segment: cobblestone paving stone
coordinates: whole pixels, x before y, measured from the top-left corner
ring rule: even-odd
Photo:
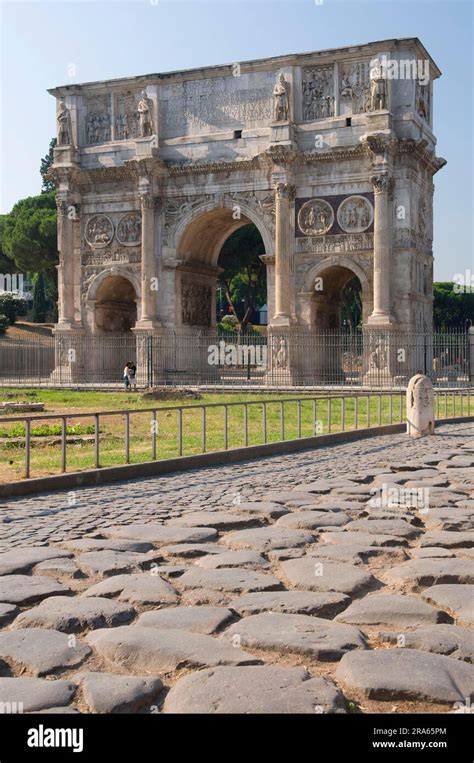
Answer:
[[[179,474],[3,501],[0,505],[0,703],[23,703],[24,712],[42,711],[91,713],[134,712],[326,712],[458,712],[474,699],[474,423],[437,426],[436,436],[414,441],[400,434]],[[429,506],[413,505],[414,490]]]

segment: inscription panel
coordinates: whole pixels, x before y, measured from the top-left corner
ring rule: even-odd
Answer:
[[[160,90],[160,134],[166,139],[190,135],[206,134],[217,130],[251,128],[268,125],[272,118],[272,96],[275,78],[274,72],[264,72],[253,75],[231,76],[225,78],[205,79],[164,86]]]

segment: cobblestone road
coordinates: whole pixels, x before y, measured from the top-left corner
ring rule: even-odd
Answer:
[[[343,445],[163,477],[5,501],[0,506],[0,709],[19,702],[24,712],[57,708],[57,712],[465,712],[474,698],[474,478],[474,424],[440,425],[435,437],[414,441],[402,434],[368,439]]]

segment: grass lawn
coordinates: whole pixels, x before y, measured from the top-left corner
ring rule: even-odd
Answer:
[[[218,403],[216,407],[205,409],[206,452],[224,449],[224,402],[239,404],[228,407],[227,428],[227,448],[264,443],[264,430],[268,443],[342,430],[343,412],[345,429],[354,429],[356,419],[359,428],[377,424],[403,421],[405,417],[405,395],[393,394],[391,409],[389,395],[371,397],[369,406],[367,396],[358,398],[347,396],[344,401],[319,395],[319,400],[303,399],[300,405],[295,399],[281,404],[279,400],[290,395],[253,393],[237,394],[204,394],[197,401],[184,396],[173,400],[145,401],[140,393],[55,390],[25,390],[5,389],[0,392],[15,395],[4,399],[44,402],[46,419],[32,423],[33,445],[31,449],[31,477],[61,473],[61,450],[59,438],[47,443],[41,435],[58,435],[60,421],[46,415],[67,414],[68,435],[87,434],[83,442],[75,440],[67,446],[67,471],[88,469],[95,467],[95,450],[92,434],[96,423],[93,413],[97,411],[111,412],[99,418],[100,444],[100,466],[108,466],[126,463],[125,438],[126,416],[115,411],[128,409],[167,408],[156,413],[156,424],[151,412],[140,412],[129,415],[130,444],[129,449],[129,462],[142,462],[153,458],[153,429],[156,434],[156,458],[161,459],[203,452],[203,404]],[[7,482],[24,477],[25,448],[22,442],[8,440],[9,429],[12,437],[21,436],[22,424],[0,422],[0,452],[0,482]],[[444,397],[443,393],[439,397],[439,416],[445,416]],[[453,414],[452,398],[448,398],[447,416]],[[460,402],[457,398],[454,410],[460,414]],[[180,450],[178,433],[181,425],[182,436]],[[182,416],[175,408],[185,406]],[[465,398],[463,412],[467,414],[467,402]],[[284,414],[284,427],[282,427],[282,409]],[[91,416],[79,417],[84,412]],[[27,413],[16,416],[28,417]]]

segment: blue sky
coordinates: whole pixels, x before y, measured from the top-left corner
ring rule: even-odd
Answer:
[[[448,159],[448,165],[435,176],[435,280],[451,280],[456,272],[474,271],[472,210],[473,206],[473,137],[472,88],[473,56],[473,3],[469,0],[414,0],[382,1],[297,0],[229,1],[133,0],[29,2],[0,0],[1,22],[1,146],[0,213],[8,212],[17,199],[40,192],[39,164],[55,132],[54,100],[45,90],[55,85],[187,68],[342,46],[389,38],[418,36],[444,74],[435,84],[434,131],[438,138],[438,154]]]

